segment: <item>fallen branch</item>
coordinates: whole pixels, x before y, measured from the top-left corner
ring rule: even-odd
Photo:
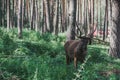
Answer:
[[[93,40],[97,43],[109,45],[109,42],[107,41],[102,40],[97,38],[93,38]]]

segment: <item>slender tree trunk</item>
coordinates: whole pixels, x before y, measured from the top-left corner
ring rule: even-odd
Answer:
[[[83,23],[83,10],[82,6],[83,8],[82,3],[84,1],[80,0],[80,5],[79,3],[80,7],[80,27],[82,27]]]
[[[43,5],[43,1],[45,0],[40,0],[38,4],[37,2],[38,8],[38,12],[39,16],[38,21],[38,26],[40,26],[39,29],[39,31],[43,32],[44,27],[43,29],[44,25],[44,16]],[[36,1],[37,1],[38,0],[36,0]]]
[[[38,22],[39,24],[38,20],[39,16],[38,15],[38,3],[37,5],[38,1],[39,0],[35,0],[35,13],[36,11],[35,18],[35,31],[38,31],[39,27],[38,29]]]
[[[21,19],[22,21],[21,16],[22,18],[21,13],[22,15],[21,10],[21,0],[18,0],[18,9],[17,20],[18,32],[18,38],[20,38],[21,40],[22,36],[22,26],[21,21]]]
[[[106,39],[108,36],[108,30],[109,22],[108,11],[109,13],[108,8],[108,0],[106,0],[107,9],[106,18],[106,34],[105,32],[106,36],[105,35]]]
[[[48,9],[47,5],[47,1],[45,0],[44,1],[44,16],[45,14],[44,19],[45,31],[45,32],[49,32],[50,30],[49,23],[50,25],[49,20]]]
[[[112,26],[112,0],[109,0],[110,4],[110,26]]]
[[[69,1],[68,14],[69,24],[70,32],[67,36],[67,40],[74,40],[75,38],[75,27],[76,17],[76,13],[77,3],[76,5],[77,0],[71,0]]]
[[[29,9],[30,11],[29,5],[29,1],[31,0],[26,0],[26,9],[25,16],[26,14],[26,19],[27,27],[26,25],[27,29],[30,28],[31,26],[30,25],[30,14]],[[29,27],[29,26],[30,26],[30,27]]]
[[[11,7],[13,7],[13,0],[10,0],[10,14],[9,13],[10,18],[9,16],[10,20],[9,18],[10,22],[9,20],[10,28],[11,30],[13,27],[13,23],[12,25],[13,21],[13,15],[14,17],[12,9],[13,10]]]
[[[92,28],[94,25],[94,0],[92,0]]]
[[[88,4],[89,2],[89,12],[88,10],[89,14],[89,24],[88,31],[89,29],[88,33],[92,32],[91,31],[92,20],[91,17],[92,19],[91,14],[91,9],[92,11],[91,6],[91,0],[89,0]]]
[[[86,0],[84,0],[84,15],[83,13],[84,18],[83,27],[85,32],[86,22]]]
[[[109,54],[113,57],[120,58],[120,16],[119,18],[120,14],[120,1],[118,0],[113,0],[112,3],[113,7],[112,5],[113,9],[113,12],[112,10],[113,16],[112,14],[113,20],[112,18],[113,23],[113,27],[112,25],[111,30],[110,43],[110,47]]]
[[[104,21],[103,34],[103,41],[104,41],[107,34],[106,33],[107,28],[106,30],[107,27],[107,23],[108,11],[108,1],[106,0],[106,4],[105,11]]]
[[[62,9],[63,9],[63,7],[62,2],[61,4],[59,0],[59,5],[60,3],[59,7],[60,5],[59,9],[58,7],[59,11],[58,13],[60,13],[60,16],[58,16],[60,20],[60,22],[58,26],[61,26],[61,32],[64,32],[65,30],[64,19],[63,14],[64,16],[64,13]]]
[[[51,5],[51,1],[49,0],[47,0],[47,8],[48,12],[47,10],[48,14],[47,12],[48,16],[49,25],[50,31],[49,29],[50,33],[52,33],[54,29],[53,24],[53,13],[51,7],[50,3]]]
[[[56,20],[55,31],[55,35],[59,34],[58,33],[58,29],[59,21],[59,0],[57,0],[57,15]],[[62,18],[62,17],[61,16],[61,18]]]
[[[100,31],[102,32],[103,31],[102,28],[102,11],[101,4],[101,0],[99,1],[100,5],[100,18],[99,16],[100,20]],[[101,35],[100,36],[101,38]]]
[[[3,17],[2,13],[3,9],[2,11],[3,6],[2,3],[4,1],[1,0],[0,3],[0,26],[2,26],[2,15]]]
[[[67,9],[68,7],[67,3],[68,5],[67,0],[65,0],[65,18],[64,16],[65,20],[64,18],[65,22],[64,20],[65,28],[66,31],[68,27],[67,28],[68,24],[68,13],[67,15],[68,11]]]
[[[65,26],[66,28],[65,24],[66,16],[65,17],[66,13],[66,10],[65,12],[66,6],[66,1],[65,0],[61,0],[62,10],[62,18],[61,16],[62,20],[61,19],[62,23],[61,21],[62,31],[65,31]]]
[[[86,15],[85,13],[86,17],[86,19],[85,22],[86,20],[85,24],[86,22],[85,31],[85,35],[87,35],[88,31],[88,0],[86,0],[86,10],[85,8],[86,12]]]
[[[21,10],[22,8],[21,13],[21,19],[22,17],[21,21],[21,25],[23,28],[24,24],[24,9],[25,3],[24,5],[24,0],[21,0]]]
[[[31,23],[30,21],[31,30],[35,29],[34,23],[35,13],[35,1],[31,0],[33,1],[30,3],[32,3],[31,12]]]
[[[45,5],[45,1],[43,0],[43,11],[42,9],[43,13],[42,25],[43,25],[42,29],[42,33],[46,32],[46,27],[48,26],[44,25],[47,23],[45,23],[46,19],[46,10]]]
[[[9,31],[10,25],[10,0],[7,0],[7,31]]]
[[[78,7],[77,10],[77,15],[78,13],[77,17],[76,17],[78,22],[80,22],[80,7],[79,3],[80,5],[80,0],[78,0],[77,4],[78,2],[77,7]]]
[[[98,4],[99,6],[99,2],[100,1],[96,0],[96,6],[97,6],[96,10],[97,8],[96,12],[97,16],[96,14],[97,19],[96,17],[97,26],[96,24],[96,32],[97,30],[96,35],[97,36],[98,36],[98,32],[99,28],[97,27],[99,27],[98,23],[99,13],[99,9]]]
[[[2,16],[1,14],[2,20],[1,25],[4,26],[4,22],[5,10],[5,0],[2,0]]]

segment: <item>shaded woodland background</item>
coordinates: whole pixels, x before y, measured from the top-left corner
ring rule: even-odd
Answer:
[[[1,0],[0,3],[1,4],[0,7],[0,25],[7,28],[7,30],[11,29],[15,27],[18,27],[18,32],[19,36],[22,36],[22,27],[23,29],[26,28],[32,30],[38,31],[42,33],[48,32],[53,33],[57,35],[60,32],[64,32],[68,29],[69,25],[71,22],[69,20],[70,12],[72,9],[72,5],[74,4],[74,0],[72,4],[69,0],[68,1],[66,0],[30,0]],[[75,10],[76,18],[74,22],[78,22],[77,23],[80,28],[82,28],[82,32],[85,34],[89,33],[94,24],[98,31],[95,35],[96,36],[98,35],[103,36],[103,41],[108,36],[107,31],[109,31],[108,26],[111,26],[110,19],[111,14],[110,9],[111,11],[111,5],[110,1],[106,0],[100,1],[102,0],[76,0],[75,7],[74,5]]]

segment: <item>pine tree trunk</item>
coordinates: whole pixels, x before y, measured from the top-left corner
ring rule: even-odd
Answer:
[[[50,8],[54,5],[52,3],[52,6],[51,5],[51,1],[49,0],[47,0],[47,8],[48,12],[47,10],[49,24],[49,28],[50,28],[49,32],[52,33],[54,29],[53,24],[53,13],[52,8]]]
[[[59,0],[57,0],[57,11],[56,20],[55,31],[55,35],[59,34],[58,33],[58,29],[59,21]]]
[[[110,42],[110,47],[109,54],[113,57],[120,58],[120,16],[119,18],[120,14],[120,1],[118,0],[114,0],[112,1],[113,7],[112,5],[113,9],[113,16],[112,14],[113,20],[112,18],[113,26],[111,27],[111,31]]]
[[[21,10],[21,0],[18,0],[18,9],[17,20],[18,32],[18,38],[20,38],[21,40],[22,36],[22,30],[21,17],[21,13],[22,15]]]
[[[91,0],[89,0],[88,4],[89,2],[89,12],[88,10],[89,14],[89,22],[88,33],[92,32],[91,31],[92,20],[91,17],[92,19],[91,14],[91,9],[92,11],[91,4]]]
[[[44,32],[46,32],[50,30],[49,28],[49,24],[48,13],[47,1],[45,0],[43,2],[43,8],[44,20]]]
[[[34,20],[35,14],[34,16],[35,12],[35,1],[31,0],[33,1],[30,3],[32,3],[31,12],[31,23],[30,21],[31,30],[34,30],[35,29],[34,24]]]
[[[38,28],[39,30],[38,25],[39,22],[38,21],[39,17],[38,12],[38,3],[37,5],[38,1],[39,0],[35,0],[35,13],[36,11],[35,18],[35,31],[39,31]]]
[[[77,3],[76,5],[77,0],[70,0],[69,2],[68,11],[68,15],[69,25],[68,23],[70,31],[67,36],[67,40],[74,40],[75,38],[75,27],[76,17],[76,13]]]
[[[107,28],[106,30],[107,26],[107,21],[108,9],[107,11],[108,5],[108,1],[106,0],[106,4],[105,11],[104,21],[103,34],[103,42],[105,40],[106,36],[106,32]]]
[[[2,20],[1,25],[4,26],[4,4],[5,4],[4,0],[2,0]]]
[[[22,10],[21,15],[21,19],[22,17],[21,21],[21,25],[23,28],[24,24],[24,8],[25,4],[24,6],[24,0],[21,0],[21,10],[22,8],[21,12]]]
[[[7,0],[7,31],[9,31],[10,25],[10,0]]]
[[[3,9],[2,4],[2,0],[0,2],[0,27],[2,24],[2,7]]]
[[[101,4],[102,6],[101,1],[102,0],[99,1],[100,9],[100,17],[99,15],[100,21],[100,31],[102,31],[102,9]],[[101,38],[101,35],[100,36]]]

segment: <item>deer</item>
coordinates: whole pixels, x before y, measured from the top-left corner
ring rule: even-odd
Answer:
[[[64,47],[66,55],[66,62],[68,66],[73,60],[74,62],[74,67],[77,68],[77,63],[79,60],[82,64],[83,63],[87,54],[87,48],[88,42],[90,44],[91,43],[91,39],[93,38],[90,38],[94,36],[92,36],[95,31],[94,29],[92,32],[87,35],[89,36],[79,36],[79,40],[69,40],[65,42]]]
[[[77,62],[78,60],[83,63],[86,55],[87,53],[87,46],[89,38],[85,37],[81,37],[81,39],[79,40],[70,40],[66,42],[64,46],[66,54],[66,63],[69,64],[70,64],[71,61],[74,60],[74,65],[75,69],[77,66]]]

